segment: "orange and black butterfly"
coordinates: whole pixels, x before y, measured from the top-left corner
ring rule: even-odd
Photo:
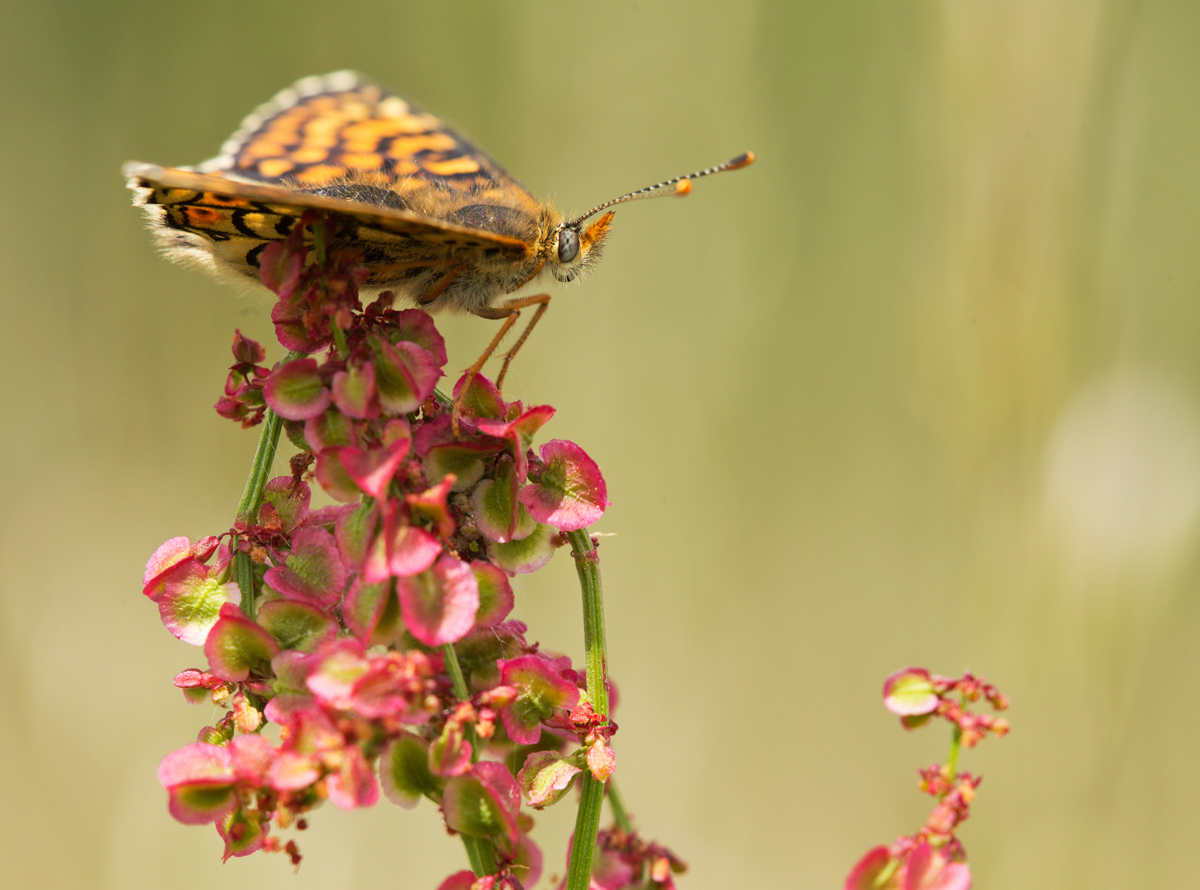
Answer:
[[[546,273],[567,282],[588,271],[599,257],[613,217],[612,210],[585,225],[597,213],[623,201],[690,191],[690,179],[751,164],[750,152],[715,167],[632,192],[572,219],[534,198],[496,162],[442,120],[350,71],[304,78],[247,117],[216,157],[195,167],[165,167],[130,161],[123,170],[164,252],[173,260],[198,265],[216,274],[257,281],[259,258],[267,244],[285,239],[307,210],[323,211],[337,219],[330,252],[344,252],[368,270],[367,287],[394,290],[428,311],[447,309],[507,321],[474,370],[478,370],[525,305],[540,306],[531,326],[546,308],[547,295],[504,301],[504,297]]]

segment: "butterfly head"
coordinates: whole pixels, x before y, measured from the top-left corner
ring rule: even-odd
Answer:
[[[553,229],[545,252],[547,265],[552,275],[561,282],[569,282],[586,273],[599,258],[613,218],[615,214],[611,210],[589,225],[583,225],[586,218],[561,222]]]

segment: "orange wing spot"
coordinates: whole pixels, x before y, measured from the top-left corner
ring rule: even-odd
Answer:
[[[269,157],[275,157],[288,153],[285,145],[273,139],[265,138],[257,138],[244,145],[239,155],[240,166],[245,166],[259,159]]]
[[[345,153],[340,155],[337,159],[340,163],[351,169],[364,170],[373,170],[382,166],[384,161],[383,157],[377,154],[369,153]]]
[[[223,215],[219,210],[206,207],[190,206],[185,208],[186,222],[193,227],[200,228],[213,227],[222,221]]]
[[[295,166],[292,161],[282,158],[270,158],[260,161],[257,165],[258,169],[261,174],[269,178],[277,178],[291,171]]]
[[[354,123],[347,126],[341,131],[340,135],[350,150],[355,151],[369,151],[374,149],[382,139],[400,134],[403,130],[399,127],[399,122],[393,119],[372,119]]]
[[[297,138],[301,120],[295,117],[289,118],[282,117],[270,121],[264,129],[264,136],[286,142]]]
[[[367,104],[358,100],[351,101],[343,101],[339,108],[339,110],[346,119],[360,121],[371,118],[372,112],[372,108]]]
[[[249,206],[247,201],[242,198],[208,192],[205,192],[202,199],[204,204],[211,206],[236,208]]]
[[[302,170],[296,174],[296,179],[304,184],[319,185],[325,184],[345,176],[347,172],[344,167],[327,164],[319,164]]]
[[[340,132],[345,124],[345,119],[340,117],[332,116],[313,119],[306,124],[303,140],[303,144],[326,147],[331,147],[337,144],[340,138]]]
[[[468,157],[461,157],[444,161],[432,162],[425,164],[425,170],[437,176],[448,176],[457,174],[478,172],[481,168],[476,161]]]
[[[327,148],[313,145],[306,145],[291,153],[290,158],[297,163],[304,164],[310,164],[319,163],[327,160],[329,153]]]
[[[409,158],[418,152],[426,150],[437,151],[453,150],[457,145],[453,137],[443,133],[435,133],[418,136],[411,136],[394,139],[387,151],[389,157],[399,159]]]

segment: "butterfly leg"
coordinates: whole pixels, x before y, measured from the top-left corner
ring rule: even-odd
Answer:
[[[529,304],[537,303],[537,308],[534,315],[525,328],[514,345],[505,354],[500,372],[496,379],[496,385],[498,390],[502,389],[503,382],[513,360],[520,349],[524,344],[535,326],[548,309],[550,295],[547,294],[529,298]],[[518,314],[515,310],[511,317],[515,319]]]
[[[551,296],[547,293],[509,301],[497,307],[485,307],[474,311],[477,316],[494,320],[503,320],[501,327],[479,358],[464,374],[463,382],[452,406],[452,416],[455,435],[458,436],[458,421],[462,402],[473,380],[520,317],[520,309],[535,305],[539,307],[513,347],[506,353],[500,374],[495,383],[499,389],[513,359],[530,334],[531,330],[547,309]]]
[[[418,301],[422,305],[426,305],[437,299],[453,282],[461,272],[463,268],[462,264],[457,264],[439,278],[429,289],[426,293],[421,296]]]

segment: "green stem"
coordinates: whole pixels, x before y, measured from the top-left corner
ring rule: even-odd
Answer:
[[[337,323],[336,317],[330,319],[330,323],[337,352],[339,358],[345,360],[349,354],[348,345],[344,331],[340,327]]]
[[[585,659],[588,697],[595,712],[606,717],[609,713],[606,662],[606,642],[602,592],[597,552],[586,529],[569,533],[568,538],[571,544],[581,587],[583,605]]]
[[[571,544],[581,587],[583,603],[585,656],[588,698],[596,713],[607,717],[609,710],[606,667],[606,648],[602,593],[597,552],[588,533],[585,529],[569,533],[568,538]],[[587,771],[582,776],[582,790],[568,870],[566,890],[589,890],[592,859],[599,827],[601,809],[604,797],[604,784],[595,780]]]
[[[952,784],[956,774],[957,762],[961,747],[962,729],[956,724],[952,731],[950,745],[946,763],[944,769],[944,775]],[[965,696],[961,696],[959,701],[962,705],[966,704]]]
[[[461,838],[473,872],[478,877],[496,873],[498,869],[494,847],[491,841],[462,834]],[[458,660],[456,652],[452,644],[444,644],[443,649],[445,666],[450,677],[454,694],[461,702],[470,698],[470,691]],[[472,759],[477,761],[479,754],[479,746],[473,726],[467,726],[464,734],[472,746]]]
[[[282,420],[271,410],[267,408],[250,474],[237,509],[235,525],[244,528],[255,523],[261,505],[264,491],[271,472],[282,427]],[[254,565],[249,553],[235,550],[232,562],[232,576],[239,586],[241,609],[252,619],[256,616],[256,606],[254,576]],[[280,364],[302,357],[303,353],[289,352]]]
[[[621,797],[614,781],[610,778],[605,784],[606,794],[614,821],[621,830],[628,833],[633,831],[632,823],[628,815]]]
[[[946,777],[949,781],[953,782],[956,772],[957,761],[961,747],[962,729],[956,725],[952,731],[950,746],[946,764],[944,768]]]

